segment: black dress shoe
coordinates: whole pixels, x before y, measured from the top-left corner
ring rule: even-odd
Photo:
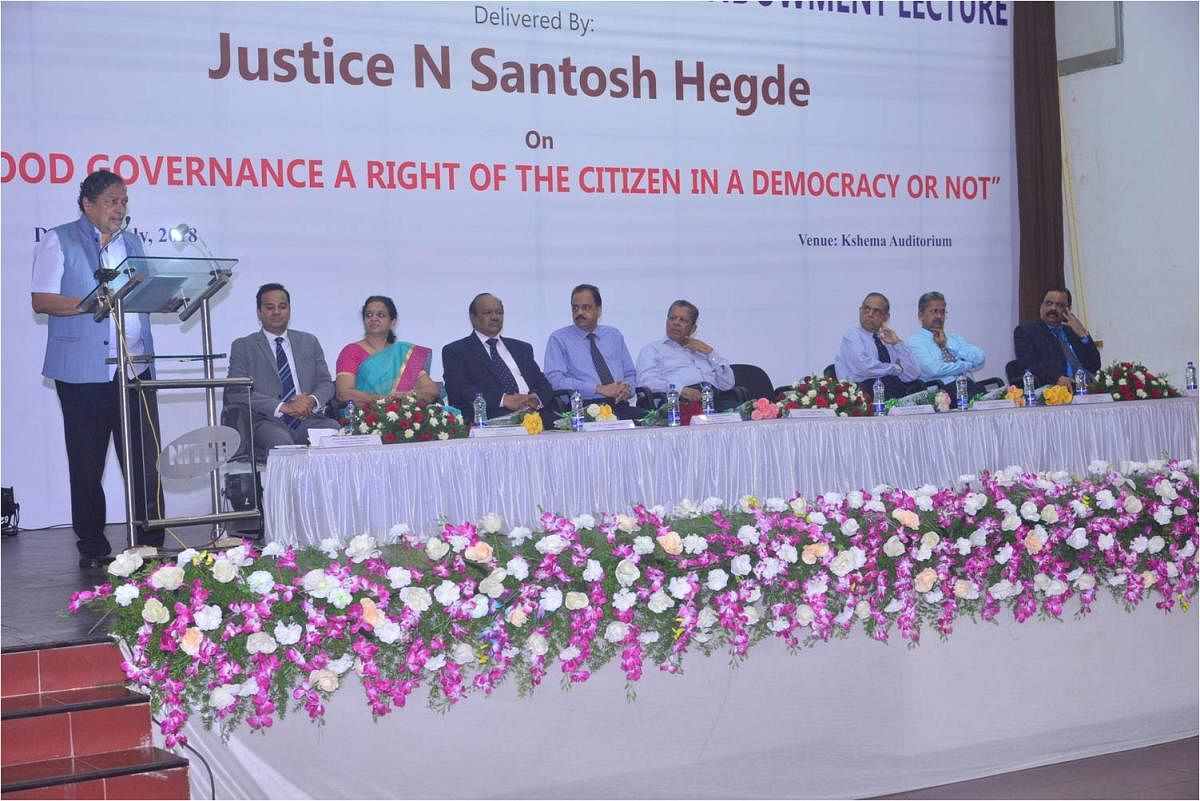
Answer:
[[[100,569],[105,567],[112,562],[114,558],[110,555],[98,556],[87,556],[85,555],[80,557],[78,565],[82,569]]]

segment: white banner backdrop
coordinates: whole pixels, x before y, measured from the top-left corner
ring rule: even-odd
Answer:
[[[866,291],[880,290],[892,299],[892,325],[903,337],[915,331],[917,295],[934,288],[947,294],[951,327],[989,351],[984,375],[1003,375],[1015,319],[1015,177],[1012,130],[1011,5],[1003,3],[815,2],[807,3],[375,3],[3,4],[3,484],[15,486],[27,527],[67,522],[69,501],[60,415],[52,384],[40,377],[46,320],[30,311],[28,288],[33,249],[43,229],[74,219],[78,184],[91,168],[113,168],[129,182],[131,224],[151,255],[200,255],[165,242],[166,228],[187,221],[215,255],[240,258],[234,282],[214,304],[216,348],[256,328],[253,293],[265,281],[281,281],[292,291],[293,326],[319,336],[331,366],[341,346],[362,336],[359,309],[368,294],[390,294],[399,306],[398,336],[435,349],[469,331],[466,306],[476,292],[493,291],[506,302],[506,334],[531,341],[540,359],[548,333],[569,322],[569,290],[582,281],[601,286],[605,323],[621,328],[633,352],[662,333],[667,305],[682,296],[702,309],[698,334],[736,362],[759,363],[778,385],[825,367]],[[166,440],[204,421],[199,394],[177,393],[160,398]],[[154,332],[160,354],[198,353],[199,325],[161,317]],[[168,486],[168,512],[204,510],[200,487]],[[113,461],[107,472],[111,520],[119,516],[119,474]],[[197,368],[165,362],[164,376],[196,375]]]

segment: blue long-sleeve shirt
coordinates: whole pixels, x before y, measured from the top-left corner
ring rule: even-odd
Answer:
[[[554,331],[549,337],[543,362],[544,372],[554,390],[563,389],[577,391],[586,399],[599,397],[596,387],[602,384],[594,365],[587,333],[574,324]],[[610,326],[598,325],[595,330],[597,345],[615,381],[624,381],[632,388],[637,385],[636,369],[620,330]]]
[[[920,366],[921,373],[920,378],[924,381],[946,381],[951,380],[962,374],[969,374],[983,365],[986,355],[983,349],[967,342],[960,334],[946,334],[946,348],[955,357],[953,361],[946,361],[941,349],[934,340],[932,332],[922,328],[908,338],[905,342]]]
[[[902,341],[892,345],[884,343],[891,359],[890,363],[879,360],[874,335],[859,324],[846,331],[842,338],[835,360],[835,370],[839,379],[857,382],[889,376],[897,376],[902,382],[916,381],[920,375],[920,368],[908,347]]]
[[[639,386],[644,386],[654,392],[665,392],[671,383],[678,388],[707,381],[718,391],[730,390],[734,385],[734,376],[729,362],[715,350],[708,354],[702,354],[684,347],[669,338],[647,344],[640,352],[637,361],[637,378]]]

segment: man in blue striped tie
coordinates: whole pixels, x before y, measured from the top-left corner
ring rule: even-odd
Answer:
[[[261,457],[271,448],[282,445],[307,443],[309,428],[338,428],[338,423],[322,414],[325,406],[333,395],[334,388],[322,349],[316,337],[305,332],[290,329],[290,294],[280,283],[267,283],[256,293],[257,315],[262,325],[261,330],[235,340],[230,348],[229,377],[250,377],[255,381],[250,401],[256,457]],[[226,405],[240,402],[238,390],[231,390],[226,397]]]

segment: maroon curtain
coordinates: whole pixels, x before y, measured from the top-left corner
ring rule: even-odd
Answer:
[[[1013,54],[1014,112],[1019,215],[1019,320],[1035,320],[1045,289],[1064,284],[1063,217],[1060,126],[1054,8],[1054,2],[1022,2],[1015,5],[1013,17]]]

